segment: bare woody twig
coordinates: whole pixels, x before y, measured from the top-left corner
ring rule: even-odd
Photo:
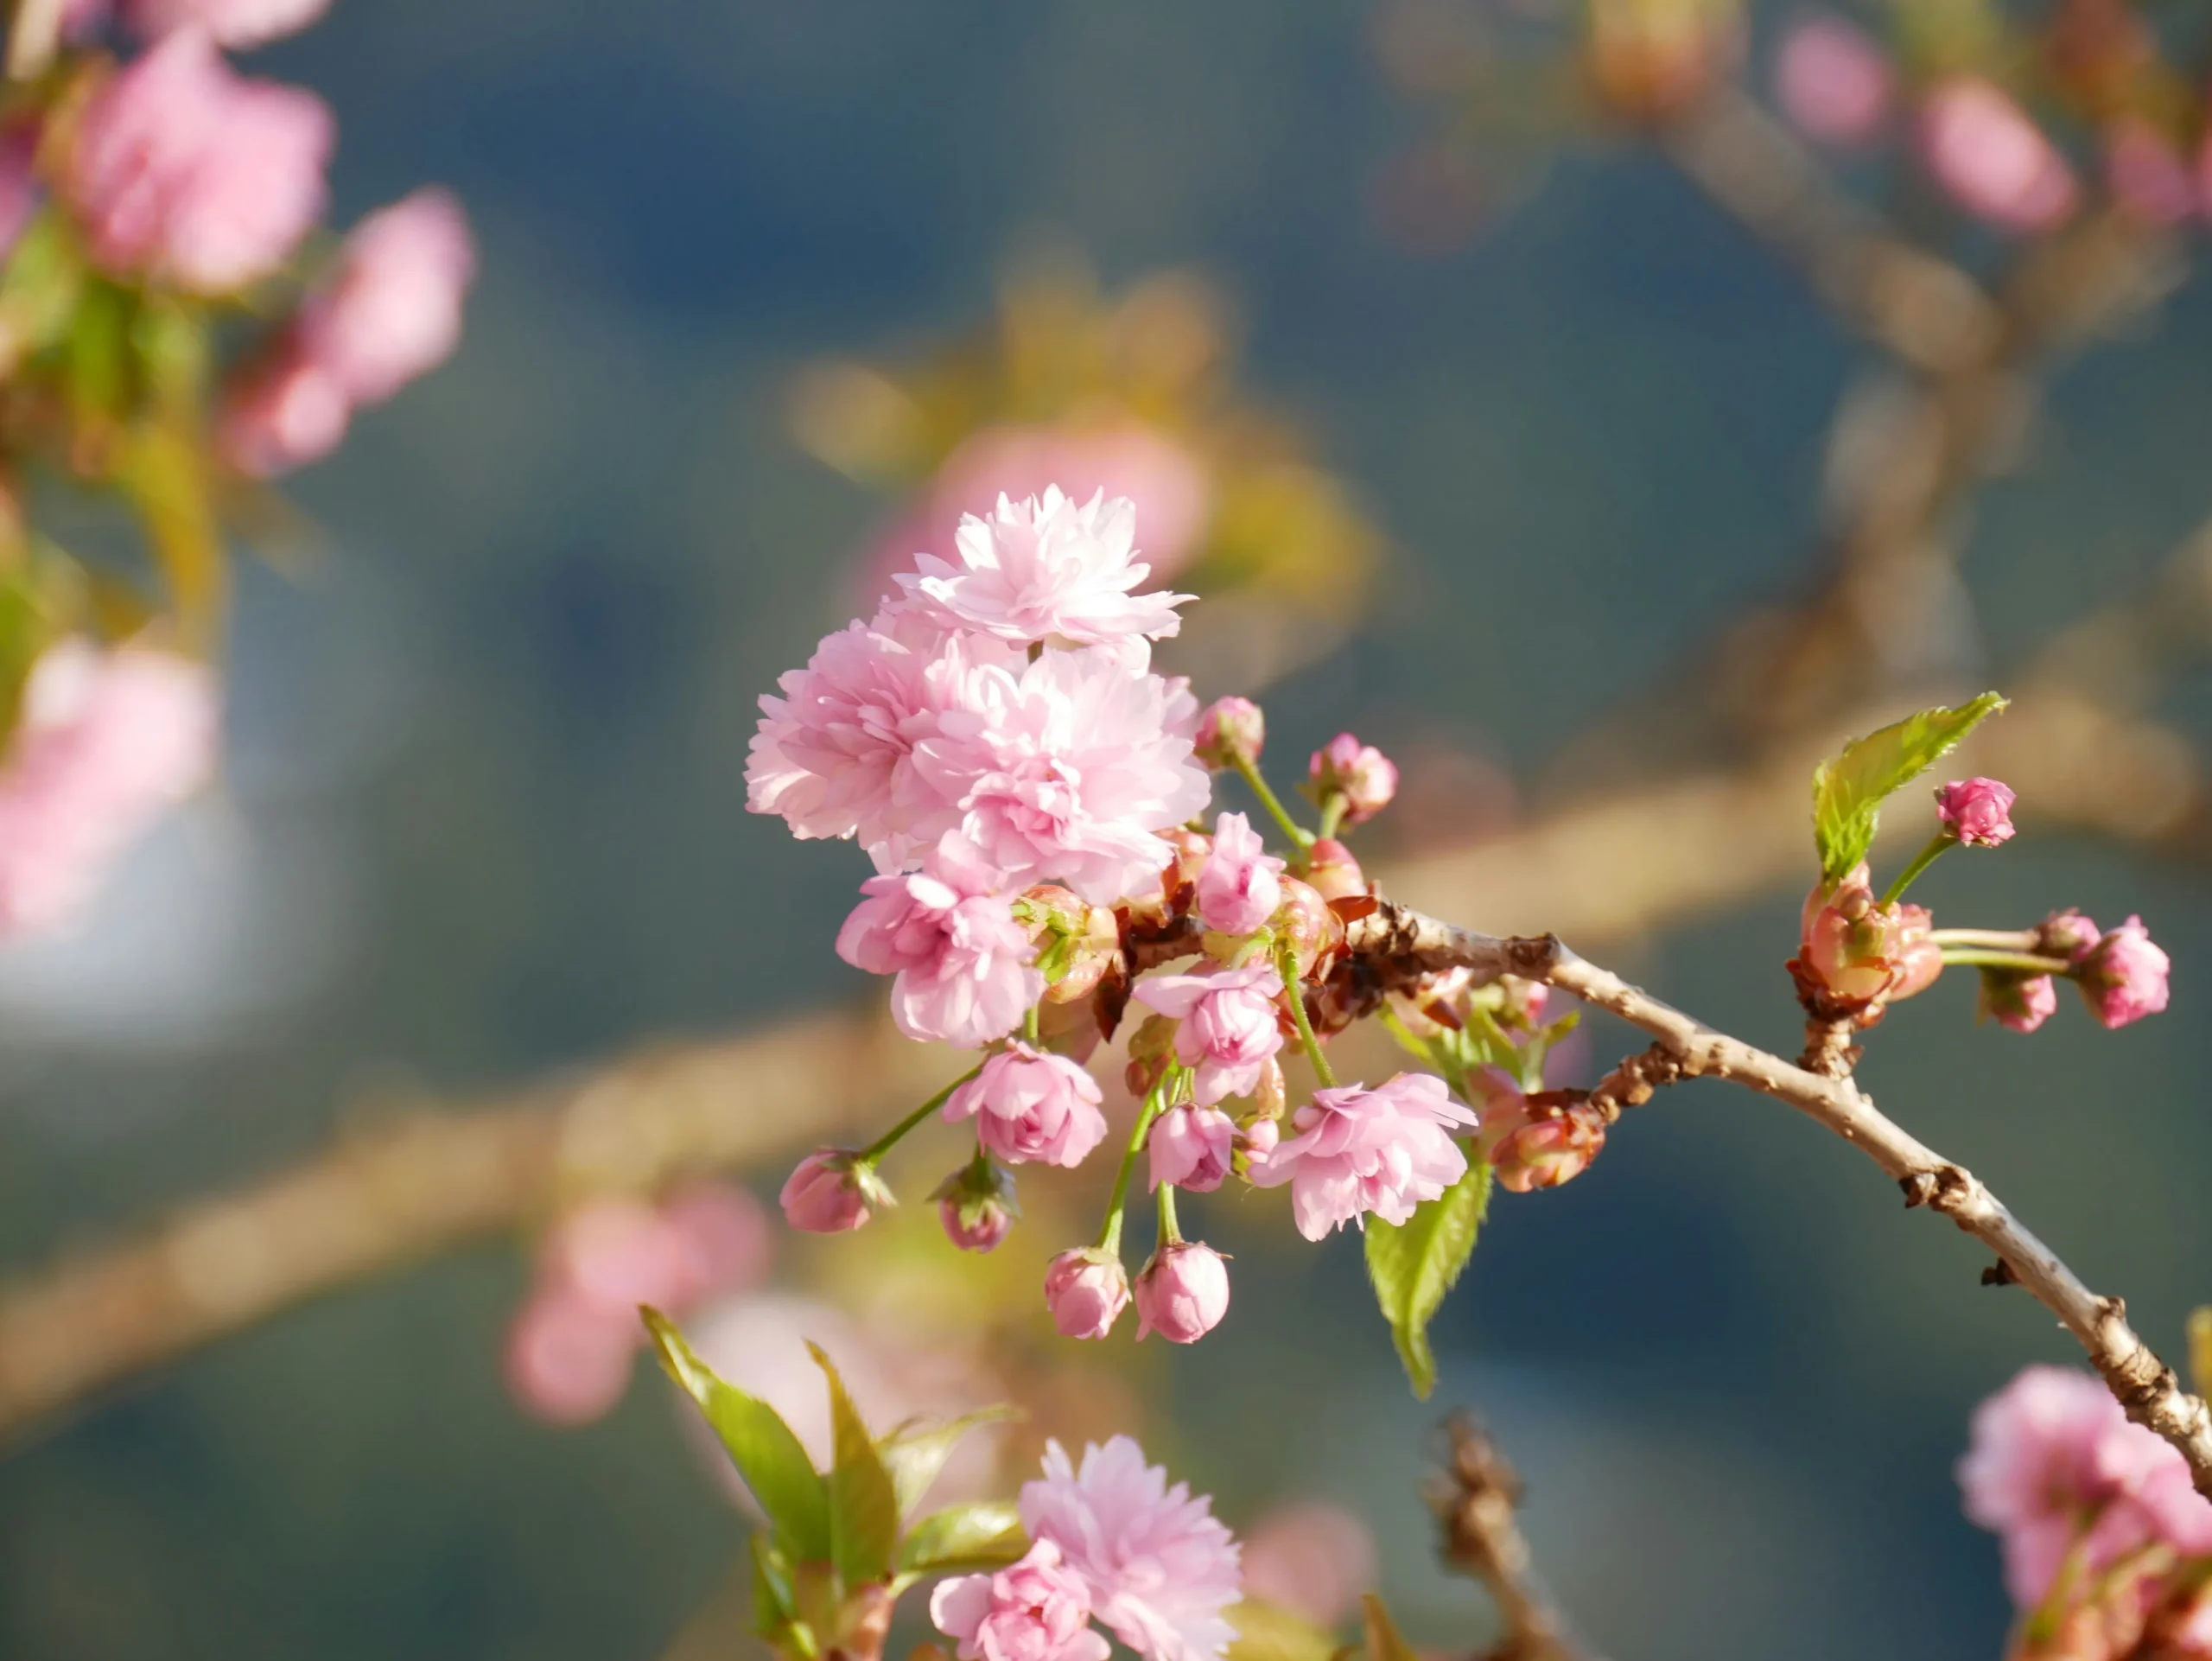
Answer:
[[[1598,1661],[1580,1644],[1533,1569],[1529,1546],[1517,1524],[1522,1485],[1511,1465],[1471,1414],[1460,1411],[1446,1422],[1450,1458],[1429,1486],[1429,1500],[1442,1528],[1445,1555],[1452,1564],[1484,1584],[1496,1606],[1505,1631],[1504,1641],[1485,1652],[1479,1661]]]
[[[1374,955],[1386,980],[1464,964],[1484,977],[1509,973],[1571,991],[1651,1034],[1678,1060],[1682,1076],[1730,1079],[1790,1105],[1860,1149],[1901,1186],[1909,1206],[1927,1206],[1994,1251],[2006,1274],[2051,1310],[2080,1344],[2130,1418],[2158,1435],[2184,1455],[2199,1492],[2212,1499],[2212,1414],[2129,1325],[2122,1299],[2094,1294],[1970,1172],[1923,1144],[1878,1111],[1850,1077],[1823,1077],[1711,1028],[1576,955],[1554,937],[1501,939],[1462,929],[1389,903],[1350,927],[1348,948]]]

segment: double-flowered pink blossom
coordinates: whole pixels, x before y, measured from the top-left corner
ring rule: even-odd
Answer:
[[[1249,935],[1262,927],[1281,903],[1284,860],[1266,853],[1263,842],[1243,813],[1223,813],[1218,818],[1210,854],[1197,881],[1197,902],[1201,920],[1209,930],[1231,936]]]
[[[139,37],[156,41],[184,29],[203,28],[219,45],[235,49],[248,49],[302,30],[318,20],[327,9],[330,0],[123,0],[124,20]]]
[[[947,833],[918,872],[874,877],[862,885],[863,898],[838,932],[836,950],[846,961],[868,972],[896,975],[891,999],[892,1014],[902,1034],[918,1041],[936,1040],[964,1048],[977,1048],[1013,1031],[1045,990],[1044,975],[1032,964],[1036,951],[1030,934],[1017,920],[1000,876],[958,833]]]
[[[1230,1285],[1222,1255],[1203,1243],[1176,1241],[1163,1244],[1135,1278],[1135,1298],[1139,1314],[1138,1339],[1155,1332],[1174,1343],[1192,1343],[1218,1325],[1227,1311]]]
[[[1960,842],[1969,846],[1995,847],[2012,838],[2016,832],[2009,816],[2016,799],[2016,792],[1999,781],[1984,776],[1946,783],[1935,792],[1940,821],[1945,830]]]
[[[1149,566],[1135,557],[1135,506],[1129,500],[1097,493],[1080,506],[1050,486],[1042,493],[1018,501],[1002,495],[990,518],[964,517],[954,538],[955,557],[950,561],[925,551],[916,557],[916,571],[895,578],[913,605],[948,629],[968,629],[1022,646],[1047,641],[1103,648],[1120,655],[1128,668],[1141,669],[1149,662],[1148,640],[1173,636],[1181,621],[1175,608],[1192,595],[1132,593],[1149,577]]]
[[[938,1585],[930,1600],[931,1617],[940,1631],[957,1640],[959,1661],[1105,1661],[1111,1646],[1090,1625],[1090,1594],[1084,1581],[1066,1566],[1061,1548],[1051,1539],[1039,1539],[1020,1561],[997,1572],[950,1578]]]
[[[2037,1365],[2026,1368],[1974,1415],[1969,1450],[1957,1468],[1968,1518],[2001,1535],[2007,1588],[2023,1609],[2041,1603],[2070,1554],[2078,1551],[2083,1572],[2094,1576],[2146,1544],[2160,1541],[2188,1556],[2212,1553],[2212,1505],[2194,1492],[2188,1468],[2180,1454],[2152,1432],[2131,1423],[2101,1381],[2069,1369]]]
[[[1236,1123],[1218,1108],[1185,1104],[1170,1109],[1157,1118],[1147,1136],[1150,1187],[1154,1191],[1165,1184],[1198,1193],[1217,1190],[1230,1171],[1236,1137]]]
[[[1174,1039],[1178,1060],[1194,1069],[1193,1094],[1197,1104],[1205,1107],[1230,1096],[1250,1095],[1256,1088],[1266,1064],[1284,1045],[1275,1002],[1283,995],[1283,983],[1274,967],[1262,962],[1214,973],[1156,976],[1139,983],[1132,993],[1136,1001],[1180,1022]]]
[[[1821,13],[1790,26],[1779,48],[1776,63],[1776,97],[1785,114],[1810,138],[1843,147],[1865,143],[1876,136],[1887,118],[1894,92],[1895,75],[1882,47],[1858,26],[1834,14]]]
[[[168,652],[134,646],[105,651],[73,638],[51,647],[37,659],[24,689],[18,726],[0,767],[0,936],[56,931],[69,924],[95,893],[116,858],[162,812],[199,790],[213,773],[218,742],[219,706],[214,680],[204,665]]]
[[[2171,961],[2167,954],[2152,941],[2139,918],[2132,914],[2125,924],[2105,933],[2075,958],[2077,982],[2095,1017],[2108,1028],[2116,1028],[2164,1009],[2168,1003]]]
[[[987,1151],[1008,1163],[1037,1162],[1071,1168],[1082,1162],[1106,1132],[1100,1086],[1087,1071],[1067,1058],[1016,1041],[985,1062],[978,1073],[954,1091],[944,1105],[944,1117],[951,1123],[975,1117],[979,1139]]]
[[[1452,1098],[1441,1079],[1426,1073],[1400,1073],[1372,1091],[1360,1085],[1320,1089],[1292,1116],[1293,1136],[1250,1168],[1250,1180],[1264,1188],[1291,1184],[1294,1219],[1302,1236],[1315,1241],[1370,1212],[1394,1225],[1407,1223],[1420,1202],[1438,1198],[1466,1172],[1466,1157],[1452,1132],[1476,1125],[1476,1114]]]
[[[1395,765],[1375,746],[1363,743],[1353,734],[1340,733],[1311,757],[1307,790],[1318,800],[1325,802],[1332,795],[1341,799],[1343,823],[1357,825],[1382,810],[1394,798],[1399,783]]]
[[[2001,230],[2024,234],[2048,230],[2071,216],[2079,200],[2079,188],[2066,160],[2028,114],[2005,92],[1986,80],[1961,75],[1941,83],[1928,96],[1921,111],[1919,137],[1925,166],[1939,185],[1967,212]]]
[[[1101,1248],[1081,1248],[1060,1253],[1048,1266],[1044,1289],[1047,1308],[1058,1333],[1075,1339],[1102,1339],[1107,1335],[1131,1300],[1131,1289],[1127,1271],[1118,1255]]]
[[[1228,1528],[1211,1514],[1211,1499],[1190,1495],[1186,1485],[1168,1486],[1165,1470],[1147,1465],[1137,1442],[1117,1435],[1103,1446],[1087,1446],[1078,1468],[1057,1441],[1047,1443],[1042,1479],[1025,1484],[1020,1495],[1020,1518],[1032,1539],[1052,1541],[1090,1591],[1092,1612],[1126,1645],[1151,1661],[1210,1661],[1224,1655],[1236,1634],[1223,1612],[1242,1594],[1238,1546]]]
[[[119,274],[151,276],[201,293],[226,293],[268,276],[286,260],[321,214],[326,197],[323,169],[335,136],[332,116],[321,99],[303,90],[240,77],[227,67],[204,28],[181,29],[105,82],[86,107],[61,183],[99,264]]]

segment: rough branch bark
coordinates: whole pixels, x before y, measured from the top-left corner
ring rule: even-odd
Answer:
[[[2094,1293],[1968,1170],[1929,1148],[1888,1118],[1849,1077],[1825,1077],[1716,1031],[1576,955],[1554,936],[1503,939],[1477,933],[1388,904],[1347,931],[1351,950],[1387,951],[1406,943],[1408,969],[1466,964],[1482,975],[1508,973],[1570,990],[1652,1035],[1679,1062],[1682,1076],[1729,1079],[1792,1106],[1861,1150],[1901,1186],[1908,1206],[1928,1206],[1991,1248],[2011,1278],[2052,1311],[2075,1338],[2131,1419],[2158,1434],[2184,1455],[2199,1492],[2212,1499],[2212,1414],[2129,1325],[2122,1299]]]

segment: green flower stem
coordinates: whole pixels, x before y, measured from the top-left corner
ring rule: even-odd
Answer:
[[[1938,928],[1931,931],[1929,938],[1943,947],[1982,947],[2003,951],[2030,951],[2037,945],[2040,938],[2038,932],[2032,930],[2008,931]]]
[[[1949,848],[1958,845],[1956,837],[1946,830],[1937,834],[1899,874],[1882,896],[1880,903],[1884,907],[1894,904],[1902,895],[1911,882]]]
[[[1163,1247],[1182,1243],[1176,1212],[1175,1188],[1173,1184],[1165,1184],[1158,1190],[1159,1244]]]
[[[1348,805],[1346,797],[1340,792],[1331,792],[1322,805],[1318,839],[1327,839],[1336,837]]]
[[[1282,940],[1276,947],[1276,964],[1285,988],[1286,996],[1303,1048],[1319,1080],[1324,1087],[1333,1088],[1338,1084],[1313,1032],[1305,1008],[1301,982],[1297,972],[1294,949],[1289,941]]]
[[[980,1072],[982,1064],[979,1064],[949,1084],[858,1155],[859,1161],[872,1164],[878,1161],[900,1140],[944,1104],[953,1092]]]
[[[1294,819],[1269,786],[1252,759],[1240,753],[1234,758],[1236,771],[1297,848],[1302,851],[1310,848],[1315,837]]]
[[[1942,958],[1946,965],[1957,964],[2013,970],[2030,974],[2071,977],[2075,965],[2067,959],[2025,952],[1967,947],[1945,947]]]
[[[1106,1217],[1097,1244],[1100,1250],[1118,1255],[1128,1193],[1137,1158],[1143,1149],[1153,1123],[1164,1107],[1172,1067],[1147,1094],[1111,1190]]]
[[[1023,1036],[1025,1041],[1033,1047],[1040,1044],[1040,1005],[1033,1004],[1025,1012],[1023,1018]]]

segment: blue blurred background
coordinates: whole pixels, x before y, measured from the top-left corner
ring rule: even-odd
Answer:
[[[67,1247],[312,1151],[340,1129],[349,1100],[415,1085],[443,1094],[527,1078],[657,1034],[711,1034],[863,993],[830,948],[860,870],[849,851],[800,844],[743,809],[753,699],[848,612],[847,568],[883,505],[804,455],[785,430],[793,372],[823,354],[919,341],[985,313],[1009,256],[1048,238],[1085,251],[1108,283],[1195,263],[1234,296],[1249,380],[1288,410],[1387,530],[1376,600],[1341,649],[1269,690],[1271,744],[1283,755],[1350,726],[1385,746],[1447,739],[1523,778],[1749,595],[1804,570],[1823,436],[1857,353],[1799,286],[1647,150],[1587,143],[1459,251],[1410,258],[1376,233],[1374,180],[1420,134],[1378,69],[1369,7],[1214,3],[359,0],[250,66],[317,87],[339,113],[342,220],[429,177],[466,198],[483,241],[459,359],[296,483],[321,528],[282,570],[250,569],[239,597],[226,812],[172,828],[135,860],[82,938],[0,960],[0,1265],[25,1270]],[[1355,1240],[1288,1249],[1226,1215],[1237,1313],[1223,1334],[1149,1374],[1173,1422],[1154,1439],[1235,1521],[1287,1494],[1356,1505],[1376,1524],[1387,1584],[1418,1642],[1464,1648],[1481,1602],[1433,1567],[1414,1488],[1441,1403],[1487,1414],[1532,1487],[1530,1526],[1563,1598],[1612,1655],[1647,1660],[1998,1654],[2007,1614],[1993,1546],[1960,1518],[1949,1473],[1973,1403],[2063,1335],[2018,1294],[1975,1285],[1977,1254],[1780,1108],[1688,1087],[1623,1124],[1604,1161],[1569,1189],[1502,1202],[1439,1333],[1439,1404],[1408,1396],[1368,1301]],[[658,1388],[575,1433],[531,1424],[499,1376],[499,1330],[526,1278],[519,1242],[448,1257],[296,1312],[105,1402],[0,1464],[0,1653],[25,1661],[652,1658],[720,1579],[743,1524],[696,1469]],[[2193,967],[2212,949],[2212,907],[2196,873],[2050,833],[1940,869],[1927,896],[1997,925],[2075,902],[2101,920],[2140,909],[2178,964],[2175,1014],[2108,1036],[2069,1010],[2032,1041],[1970,1025],[1965,988],[1945,985],[1884,1026],[1864,1076],[1891,1111],[1974,1166],[2164,1346],[2211,1284],[2206,1066]],[[1985,495],[1967,567],[1997,660],[2152,567],[2207,507],[2211,310],[2184,290],[2155,335],[2102,350],[2060,383],[2026,467]],[[1633,945],[1622,967],[1723,1026],[1786,1047],[1795,894]]]

